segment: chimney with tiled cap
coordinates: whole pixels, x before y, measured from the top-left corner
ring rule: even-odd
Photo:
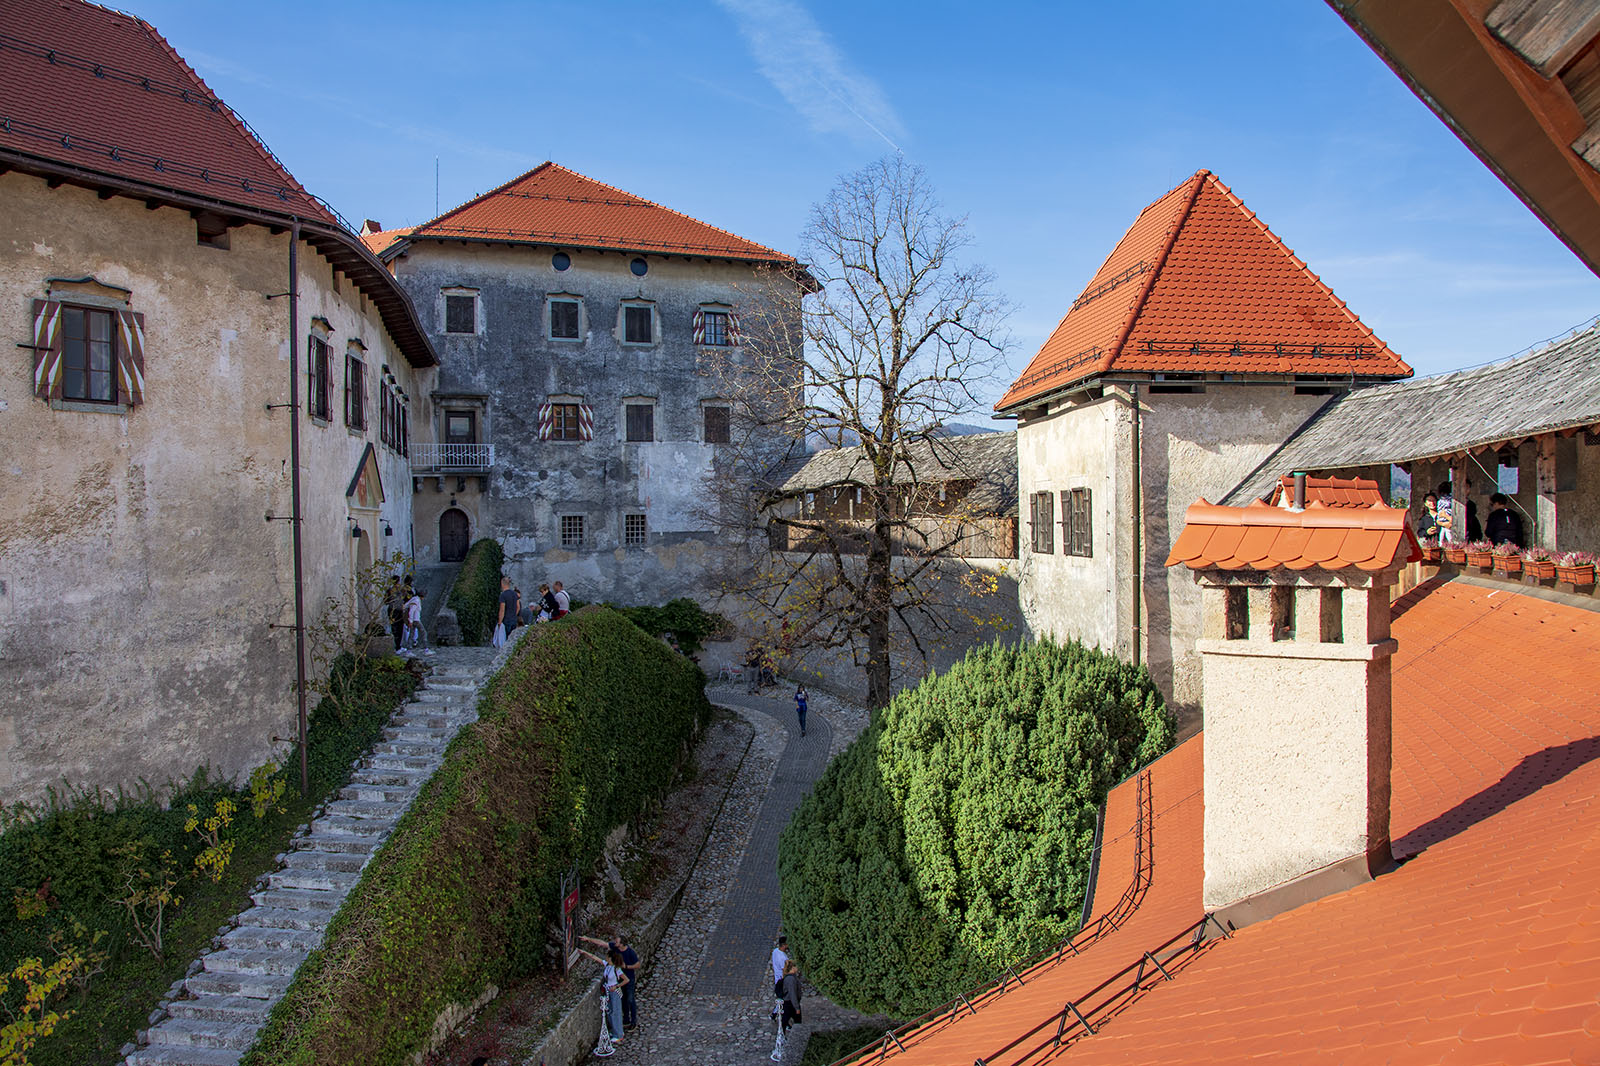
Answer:
[[[1391,656],[1389,585],[1418,549],[1405,512],[1384,506],[1332,508],[1316,500],[1295,511],[1260,503],[1242,508],[1214,506],[1202,500],[1193,505],[1166,565],[1187,564],[1203,589],[1204,635],[1197,645],[1203,660],[1204,724],[1204,905],[1232,926],[1243,926],[1365,881],[1390,864]]]

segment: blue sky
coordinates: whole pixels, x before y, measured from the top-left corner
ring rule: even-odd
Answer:
[[[772,246],[793,251],[809,210],[838,176],[896,147],[925,168],[950,213],[968,217],[974,256],[995,271],[998,290],[1014,304],[1012,373],[1023,367],[1140,209],[1202,166],[1214,171],[1422,375],[1505,357],[1600,313],[1600,283],[1446,129],[1320,0],[1013,4],[830,2],[823,0],[592,0],[586,3],[280,3],[269,5],[123,0],[158,28],[306,184],[356,225],[367,216],[393,227],[433,216],[437,156],[440,206],[446,209],[549,159]]]

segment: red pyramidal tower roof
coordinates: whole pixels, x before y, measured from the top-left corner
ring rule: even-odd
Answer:
[[[614,251],[675,254],[789,264],[794,258],[548,161],[501,186],[403,234],[387,231],[379,236],[529,243]]]
[[[1143,210],[996,409],[1007,410],[1087,379],[1113,372],[1276,374],[1391,379],[1409,376],[1412,370],[1370,329],[1212,173],[1203,169]]]

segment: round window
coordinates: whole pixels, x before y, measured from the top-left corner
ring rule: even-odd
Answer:
[[[640,257],[636,257],[631,261],[630,268],[633,274],[640,277],[644,276],[648,270],[648,264],[644,258]]]
[[[560,271],[565,271],[570,267],[571,263],[570,256],[564,252],[556,252],[552,258],[552,264],[555,270]]]

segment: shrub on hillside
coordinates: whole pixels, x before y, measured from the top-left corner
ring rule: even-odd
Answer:
[[[455,612],[466,644],[480,646],[489,644],[496,620],[504,553],[502,546],[496,540],[485,538],[474,543],[467,553],[447,599],[447,606]]]
[[[681,651],[689,655],[699,651],[705,639],[728,626],[726,620],[719,614],[705,610],[693,599],[681,596],[660,607],[646,606],[622,607],[615,608],[647,633],[657,637],[669,633],[676,637]]]
[[[613,611],[595,607],[535,628],[484,690],[477,722],[463,730],[388,842],[376,855],[328,930],[323,946],[309,957],[247,1061],[276,1066],[317,1063],[404,1062],[422,1048],[446,1005],[469,1003],[488,986],[534,971],[546,963],[547,930],[557,918],[559,879],[575,864],[586,870],[597,861],[609,832],[636,817],[669,787],[692,734],[710,715],[699,670]]]
[[[1098,808],[1110,787],[1172,746],[1173,722],[1147,673],[1098,650],[1046,640],[1033,644],[977,647],[948,671],[896,696],[857,740],[830,765],[780,837],[779,862],[784,927],[809,979],[836,1002],[865,1012],[912,1018],[1077,930]]]

